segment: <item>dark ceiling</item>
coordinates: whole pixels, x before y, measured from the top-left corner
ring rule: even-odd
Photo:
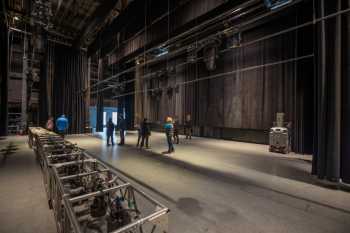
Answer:
[[[82,47],[86,47],[93,41],[100,30],[110,24],[133,0],[51,0],[51,9],[50,26],[48,29],[49,32],[58,33],[66,36],[72,39],[72,44]],[[8,11],[12,16],[16,15],[22,19],[30,19],[31,15],[31,11],[33,8],[34,2],[48,2],[45,0],[34,0],[30,1],[24,0],[8,0],[7,5]],[[31,20],[27,20],[28,24]]]

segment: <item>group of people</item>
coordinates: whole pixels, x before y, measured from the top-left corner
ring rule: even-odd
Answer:
[[[173,119],[172,117],[168,116],[165,121],[164,128],[168,146],[168,150],[166,153],[171,153],[175,152],[174,143],[179,144],[179,127],[177,118]],[[112,121],[112,118],[109,118],[106,126],[107,142],[107,146],[110,146],[110,141],[113,146],[114,144],[114,132],[116,128],[119,130],[120,138],[120,143],[117,145],[124,145],[125,143],[126,121],[121,115],[118,119],[117,127]],[[149,139],[151,135],[151,128],[150,123],[147,118],[144,118],[140,125],[137,125],[136,127],[138,131],[137,147],[143,148],[144,146],[147,150],[149,147]],[[54,123],[54,117],[49,117],[49,118],[46,124],[46,128],[51,131],[54,131],[55,125],[58,133],[63,137],[67,131],[69,124],[68,120],[65,115],[61,115]],[[191,115],[188,114],[185,120],[184,127],[185,139],[192,139],[192,124]]]
[[[177,118],[173,119],[172,117],[168,116],[165,121],[164,128],[168,146],[168,151],[165,153],[171,153],[175,152],[174,146],[174,142],[175,144],[179,144],[179,126]],[[147,118],[144,118],[142,122],[138,125],[136,125],[136,128],[138,132],[137,144],[135,145],[140,148],[146,147],[144,148],[148,149],[149,147],[149,139],[151,135],[151,128],[150,123]],[[186,137],[186,139],[191,139],[192,137],[192,125],[191,116],[187,114],[184,126],[184,130]]]
[[[125,145],[125,138],[126,126],[126,122],[125,120],[121,115],[118,120],[117,126],[112,122],[112,118],[109,118],[109,119],[106,126],[107,130],[106,129],[107,137],[107,146],[110,146],[110,140],[113,147],[114,145],[114,131],[116,127],[119,131],[120,137],[120,141],[118,145],[123,146],[121,145]]]
[[[171,153],[175,152],[174,145],[173,141],[174,142],[179,145],[179,131],[177,118],[173,119],[172,117],[168,116],[166,119],[164,126],[166,137],[167,139],[168,149],[167,153]],[[192,138],[192,124],[191,115],[188,114],[186,117],[184,127],[184,132],[187,140]]]
[[[141,122],[141,124],[136,126],[138,133],[137,145],[135,146],[142,148],[145,146],[146,149],[150,148],[149,147],[149,138],[151,135],[151,130],[150,123],[149,123],[147,118],[143,118],[145,119]]]

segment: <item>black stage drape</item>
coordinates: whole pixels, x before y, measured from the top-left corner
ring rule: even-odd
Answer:
[[[343,19],[345,22],[342,26],[342,30],[344,31],[343,38],[344,47],[343,52],[343,59],[342,63],[343,71],[342,94],[342,135],[341,146],[342,144],[341,153],[341,177],[344,182],[350,183],[350,145],[349,141],[350,137],[350,14],[348,14],[343,17]],[[348,0],[344,3],[346,8],[350,8],[350,0]]]
[[[96,131],[99,132],[103,132],[103,117],[104,101],[104,97],[103,92],[98,92],[97,95],[96,114]],[[99,59],[98,62],[98,78],[99,80],[103,80],[103,59]]]
[[[40,98],[44,98],[47,100],[42,100],[40,106],[40,120],[42,125],[49,115],[54,117],[55,119],[64,113],[69,121],[69,128],[68,133],[81,133],[85,132],[86,114],[87,109],[85,96],[83,91],[86,87],[87,71],[87,57],[85,52],[66,46],[55,43],[48,42],[47,46],[45,64],[42,74],[41,91]]]
[[[0,97],[0,136],[6,136],[7,134],[8,100],[8,28],[5,20],[4,11],[4,7],[1,1],[0,6],[0,42]]]
[[[219,38],[218,53],[216,57],[216,69],[208,70],[204,61],[200,59],[197,63],[183,65],[187,60],[188,54],[181,55],[156,64],[147,66],[145,74],[153,73],[175,67],[174,72],[168,72],[165,76],[157,77],[144,83],[145,89],[163,88],[163,93],[144,92],[143,115],[152,122],[163,122],[166,116],[176,116],[182,125],[186,115],[191,114],[194,127],[194,135],[230,139],[258,143],[268,143],[268,133],[270,128],[275,120],[277,112],[284,112],[286,121],[291,122],[292,132],[292,148],[294,152],[312,154],[313,132],[313,61],[313,29],[312,25],[248,45],[245,44],[308,22],[312,22],[312,16],[313,6],[311,1],[306,1],[300,7],[292,9],[262,25],[256,26],[242,32],[240,42],[244,46],[238,46],[232,49],[226,49],[233,46],[232,38]],[[199,51],[197,57],[203,57],[203,51]],[[232,72],[228,75],[220,76],[221,73]],[[282,64],[266,66],[278,62]],[[297,59],[306,55],[306,59]],[[185,85],[178,85],[185,82],[190,82]],[[285,62],[293,59],[297,61]],[[137,111],[135,115],[142,115]],[[216,75],[218,78],[209,78]],[[170,89],[169,93],[164,90]],[[246,68],[259,67],[252,69]]]
[[[40,80],[39,84],[40,88],[39,97],[39,125],[44,127],[49,116],[51,116],[51,111],[49,107],[49,101],[52,99],[48,97],[48,75],[50,64],[49,66],[49,61],[50,59],[48,49],[44,53],[43,57],[40,62]],[[45,48],[48,48],[47,39],[47,34],[44,35],[45,39],[43,40],[45,44]]]
[[[317,61],[315,85],[316,94],[315,99],[316,110],[315,115],[316,124],[314,136],[315,145],[314,152],[313,173],[317,175],[320,179],[325,179],[336,182],[341,179],[345,182],[350,183],[350,145],[348,141],[350,135],[349,114],[349,93],[350,89],[349,80],[349,64],[350,60],[349,49],[349,17],[347,14],[338,16],[322,21],[316,25],[317,29],[315,37]],[[349,1],[335,0],[337,1],[327,1],[317,1],[317,17],[320,18],[347,8],[350,6]]]

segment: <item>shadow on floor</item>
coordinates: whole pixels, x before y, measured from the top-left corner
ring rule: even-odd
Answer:
[[[201,208],[200,203],[197,199],[191,198],[180,198],[177,202],[177,208],[181,210],[185,213],[190,216],[196,216],[200,215],[203,211],[202,206]]]
[[[305,162],[309,164],[312,164],[312,160],[304,159],[299,158],[298,160]]]
[[[298,200],[300,200],[313,203],[313,204],[335,210],[340,211],[347,214],[350,214],[350,211],[345,209],[339,208],[322,203],[295,195],[281,191],[276,190],[272,188],[266,187],[259,184],[254,181],[225,172],[188,163],[187,162],[175,159],[170,156],[166,156],[150,151],[146,151],[140,155],[150,157],[150,158],[158,161],[165,162],[170,166],[178,166],[191,171],[204,175],[211,179],[217,179],[228,184],[233,184],[240,186],[240,189],[250,194],[249,188],[254,188],[263,190]],[[184,202],[188,204],[194,205],[194,209],[196,209],[195,201],[187,200],[183,200],[179,199],[177,202],[177,205],[180,210],[182,205],[183,207]],[[307,180],[303,181],[321,187],[326,187],[323,185],[319,184],[314,180],[313,180],[311,175],[307,173]],[[300,180],[293,176],[288,175],[286,178],[302,181],[304,179],[300,179]],[[134,146],[129,146],[133,149],[138,150]],[[172,162],[168,163],[170,159]],[[97,158],[99,156],[93,156]],[[184,212],[186,210],[182,209]]]
[[[311,175],[311,168],[312,160],[303,159],[297,158],[284,157],[277,153],[273,153],[268,155],[263,155],[260,153],[254,154],[254,153],[242,150],[240,148],[234,149],[221,148],[226,154],[229,153],[236,155],[226,162],[228,162],[243,167],[270,175],[281,177],[302,182],[309,184],[315,184],[315,182]],[[208,150],[212,150],[212,146],[200,144],[201,149]]]
[[[9,156],[13,154],[18,150],[18,146],[13,143],[14,142],[9,142],[9,144],[4,148],[0,150],[0,154],[4,157],[1,159],[0,166],[1,167],[3,167],[6,163]]]
[[[305,166],[311,169],[310,162],[298,159],[278,157],[272,158],[270,157],[269,163],[266,163],[266,156],[255,155],[247,154],[239,154],[236,159],[229,161],[234,163],[239,166],[267,174],[288,179],[302,182],[314,185],[318,185],[313,178],[310,172],[305,169]],[[155,151],[141,149],[142,152],[141,155],[146,156],[152,159],[166,163],[172,165],[178,166],[207,175],[208,174],[212,175],[227,176],[229,173],[211,168],[208,168],[182,160],[176,158],[176,153],[172,154],[153,152]],[[135,150],[139,155],[140,149],[132,145],[127,145],[131,150]]]

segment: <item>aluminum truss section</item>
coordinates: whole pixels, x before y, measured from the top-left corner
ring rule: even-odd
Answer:
[[[29,145],[35,150],[42,169],[44,183],[50,207],[53,209],[57,227],[58,233],[93,233],[97,232],[108,233],[168,233],[168,215],[169,209],[145,193],[133,186],[121,177],[118,173],[77,146],[65,140],[58,135],[42,128],[33,127],[29,129]]]

